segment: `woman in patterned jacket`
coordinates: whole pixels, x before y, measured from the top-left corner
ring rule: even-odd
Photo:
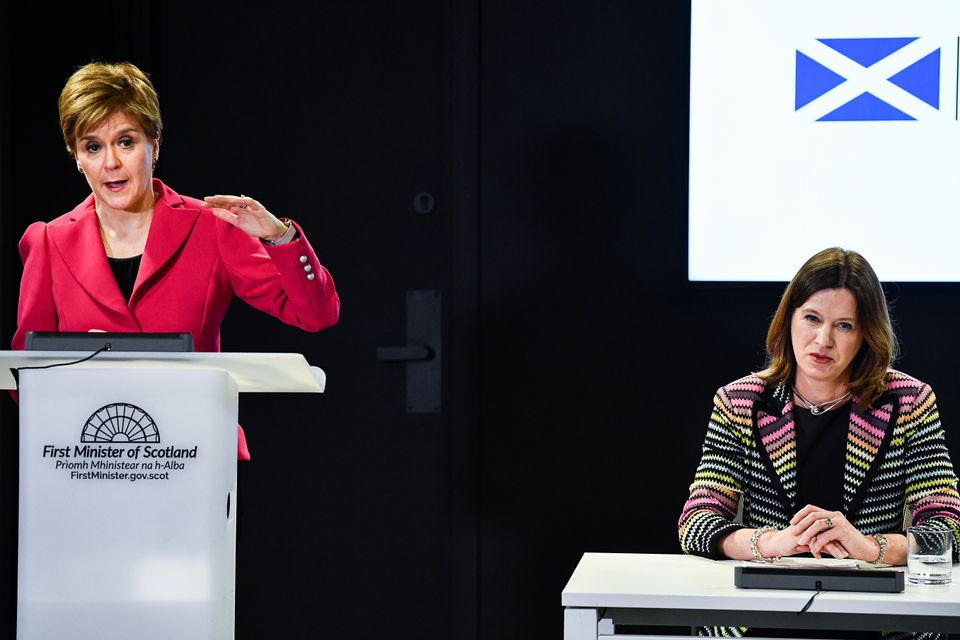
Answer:
[[[767,334],[768,367],[762,371],[735,381],[717,390],[700,461],[678,524],[683,552],[718,559],[771,560],[803,553],[894,565],[906,564],[905,511],[913,523],[948,530],[953,534],[955,563],[960,535],[960,496],[931,386],[889,367],[896,356],[896,343],[882,286],[871,266],[858,253],[831,247],[809,258],[786,288]],[[742,500],[742,522],[735,521]]]

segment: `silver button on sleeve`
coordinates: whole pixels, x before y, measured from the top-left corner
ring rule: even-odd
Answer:
[[[307,279],[312,281],[316,277],[314,273],[308,273],[306,276]]]

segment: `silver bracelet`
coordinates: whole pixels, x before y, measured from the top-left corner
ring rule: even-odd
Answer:
[[[750,539],[750,549],[755,559],[762,562],[775,563],[781,558],[781,556],[769,557],[764,557],[760,552],[758,546],[758,540],[761,535],[765,533],[778,531],[777,527],[769,526],[764,526],[757,529],[755,529]]]
[[[879,565],[883,563],[885,556],[887,548],[887,541],[885,535],[881,533],[876,533],[871,536],[878,542],[880,549],[879,554],[876,560],[874,560],[871,564],[875,565]]]

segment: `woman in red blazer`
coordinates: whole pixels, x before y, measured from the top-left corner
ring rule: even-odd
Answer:
[[[219,326],[234,295],[289,324],[314,332],[336,323],[340,302],[331,276],[321,264],[298,224],[276,217],[255,199],[243,196],[207,196],[203,201],[179,195],[153,176],[160,145],[162,124],[156,92],[148,78],[135,65],[92,63],[79,68],[66,83],[60,98],[60,122],[67,148],[93,192],[73,210],[48,223],[36,222],[25,231],[19,246],[23,266],[14,349],[22,349],[27,331],[190,332],[197,351],[219,351]],[[241,459],[250,459],[241,429],[238,454]]]

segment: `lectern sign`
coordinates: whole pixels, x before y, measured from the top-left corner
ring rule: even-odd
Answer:
[[[128,354],[104,351],[94,361],[50,368],[50,356],[37,352],[4,352],[2,371],[18,368],[20,401],[17,640],[81,639],[114,640],[232,640],[235,616],[235,498],[239,378],[247,391],[322,392],[322,370],[311,371],[301,356],[250,354],[194,353]]]
[[[106,405],[96,410],[83,425],[78,444],[43,444],[42,457],[52,461],[55,469],[69,475],[70,480],[122,480],[132,482],[140,480],[170,480],[172,474],[185,470],[191,459],[197,458],[198,446],[188,447],[162,446],[158,425],[149,414],[138,406],[128,403],[118,402]]]

